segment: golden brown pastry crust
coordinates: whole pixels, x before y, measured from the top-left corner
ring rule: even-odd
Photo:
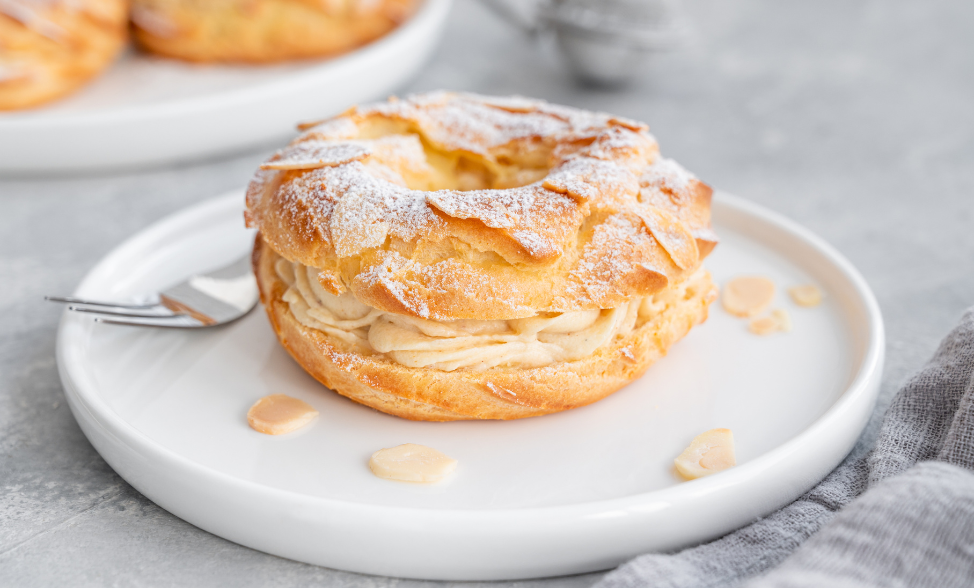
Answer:
[[[318,280],[335,295],[350,290],[362,303],[389,312],[437,320],[521,318],[544,312],[615,308],[636,297],[655,293],[695,272],[717,241],[710,227],[711,189],[670,160],[660,158],[655,140],[641,123],[522,98],[491,98],[466,94],[435,93],[356,108],[327,121],[311,126],[289,146],[271,158],[248,186],[247,223],[259,229],[268,245],[287,259],[322,270]]]
[[[281,343],[311,375],[338,393],[389,414],[417,420],[508,419],[535,416],[582,406],[601,399],[639,376],[694,325],[703,321],[717,292],[700,263],[717,242],[710,225],[710,189],[672,161],[660,158],[655,140],[641,123],[521,98],[496,98],[441,92],[355,108],[337,117],[306,126],[303,134],[265,163],[247,189],[247,224],[259,229],[253,261],[263,303]],[[627,308],[635,328],[620,329],[592,352],[547,364],[498,363],[495,367],[410,367],[375,349],[370,326],[367,340],[295,316],[287,283],[277,273],[281,257],[297,265],[329,295],[352,297],[380,312],[439,321],[463,319],[500,321],[573,311]],[[648,313],[630,315],[633,302],[651,296]]]
[[[74,91],[106,68],[115,58],[126,42],[128,3],[124,0],[81,0],[72,2],[55,0],[0,0],[0,110],[22,109],[54,100]]]
[[[142,48],[161,55],[197,62],[229,62],[262,63],[334,55],[346,52],[384,35],[409,17],[417,6],[417,0],[378,0],[366,2],[357,0],[169,0],[132,0],[132,17],[134,36]]]
[[[450,372],[402,366],[379,354],[365,355],[323,332],[303,326],[294,317],[282,297],[288,287],[276,274],[275,263],[279,256],[258,236],[254,247],[253,262],[262,300],[273,328],[283,346],[301,366],[320,382],[343,396],[386,413],[413,420],[441,421],[471,419],[514,419],[541,415],[583,406],[604,398],[638,377],[693,326],[704,321],[716,292],[708,277],[700,286],[688,290],[688,296],[627,336],[619,338],[583,360],[530,369],[497,368],[481,371],[459,370]]]

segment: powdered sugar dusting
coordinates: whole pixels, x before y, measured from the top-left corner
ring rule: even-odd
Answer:
[[[633,200],[640,190],[636,176],[627,169],[614,162],[582,156],[576,156],[569,159],[550,173],[543,183],[545,188],[570,195],[575,198],[585,201],[606,201],[618,204]]]
[[[647,206],[641,206],[637,212],[645,226],[667,252],[676,265],[682,269],[688,269],[692,267],[698,262],[699,254],[694,237],[688,228],[671,214],[658,208]]]
[[[429,306],[421,296],[417,296],[413,290],[406,287],[402,275],[410,269],[409,265],[416,265],[395,252],[390,252],[384,256],[381,263],[374,265],[363,272],[356,278],[366,286],[381,286],[414,315],[427,319],[431,318]]]
[[[429,306],[428,300],[439,295],[449,295],[456,292],[476,291],[490,304],[505,307],[507,316],[514,317],[533,316],[537,311],[518,302],[519,294],[511,285],[497,280],[487,272],[474,269],[453,259],[448,259],[429,265],[418,263],[395,252],[380,252],[380,262],[364,269],[354,280],[361,289],[367,290],[378,287],[392,296],[412,315],[427,319],[448,320],[456,318]]]
[[[410,242],[442,222],[433,213],[426,203],[426,193],[406,188],[375,177],[368,173],[362,163],[356,161],[338,166],[318,169],[291,182],[285,196],[289,198],[288,206],[312,205],[320,212],[320,223],[327,224],[339,257],[352,257],[364,249],[381,245],[388,234]]]
[[[621,163],[634,159],[639,169],[644,168],[649,150],[655,151],[656,143],[653,137],[644,132],[635,132],[629,129],[620,127],[609,127],[590,145],[581,152],[585,155],[597,159]]]
[[[267,162],[261,165],[261,169],[276,169],[280,170],[297,169],[314,169],[322,167],[332,167],[363,159],[373,152],[365,142],[335,142],[312,140],[293,144],[279,151]]]
[[[511,236],[520,245],[533,257],[539,259],[557,256],[563,253],[562,249],[556,241],[552,239],[547,239],[543,236],[535,232],[523,230],[521,231],[514,231]]]
[[[355,191],[347,194],[337,202],[331,218],[330,230],[333,236],[336,255],[340,258],[352,257],[365,249],[381,246],[385,241],[390,229],[390,221],[382,202],[370,197],[369,193],[362,191]]]
[[[414,122],[431,143],[442,149],[469,152],[490,158],[491,149],[516,141],[546,138],[553,141],[594,137],[605,130],[609,116],[553,105],[541,101],[516,97],[508,99],[486,98],[470,94],[436,93],[408,97],[404,100],[377,104],[356,109],[355,114],[362,117],[379,116]]]
[[[331,245],[332,240],[328,222],[334,209],[337,198],[334,192],[321,182],[322,170],[312,170],[311,172],[299,176],[281,184],[276,193],[276,198],[280,205],[280,216],[296,229],[292,231],[282,231],[280,236],[290,248],[299,248],[301,242],[309,242],[320,239],[326,246]],[[279,173],[268,169],[264,178],[265,185],[271,181],[272,174]],[[254,209],[254,205],[249,205],[250,209]]]
[[[654,188],[666,191],[678,196],[683,195],[690,190],[692,182],[696,180],[695,176],[672,159],[660,158],[655,163],[644,170],[639,180],[641,186],[645,188]]]
[[[559,194],[550,192],[537,185],[531,185],[525,187],[503,190],[480,190],[464,192],[442,191],[428,193],[427,200],[438,209],[451,216],[458,219],[476,218],[491,228],[510,228],[535,225],[541,220],[549,218],[553,215],[565,215],[574,207],[574,201]]]
[[[636,270],[632,257],[631,252],[640,248],[648,236],[632,223],[626,215],[618,214],[609,217],[601,224],[597,226],[590,242],[586,244],[581,259],[569,277],[572,281],[567,292],[571,297],[586,299],[597,303],[610,299],[616,295],[622,281]]]

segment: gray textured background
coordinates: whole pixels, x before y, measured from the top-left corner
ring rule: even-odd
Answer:
[[[690,50],[657,60],[643,81],[621,93],[573,87],[550,59],[471,0],[458,0],[439,52],[408,90],[447,88],[498,94],[518,93],[616,113],[649,122],[664,150],[713,185],[759,202],[797,220],[830,241],[860,269],[878,296],[888,327],[888,360],[880,409],[905,376],[920,365],[974,297],[974,5],[965,1],[695,1],[688,4],[699,36]],[[40,300],[44,293],[69,293],[88,269],[118,242],[166,214],[244,183],[267,150],[203,163],[140,172],[79,177],[0,179],[0,585],[174,585],[416,587],[438,584],[355,575],[292,562],[243,548],[194,528],[153,505],[114,474],[87,442],[67,409],[56,371],[53,348],[59,309]],[[601,574],[593,574],[546,581],[517,582],[515,586],[590,586]]]

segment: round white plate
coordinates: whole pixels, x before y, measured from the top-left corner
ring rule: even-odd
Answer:
[[[130,51],[103,75],[77,93],[52,105],[26,111],[0,113],[0,172],[34,172],[44,170],[88,170],[94,168],[112,168],[191,160],[283,140],[294,133],[294,121],[328,117],[358,102],[380,98],[407,82],[427,60],[439,39],[452,0],[426,0],[415,15],[393,32],[351,53],[324,61],[270,66],[225,66],[189,64]]]
[[[91,318],[66,312],[59,328],[58,363],[70,407],[89,440],[116,471],[142,493],[170,512],[212,533],[265,552],[325,566],[381,575],[460,580],[538,577],[605,569],[645,551],[671,549],[719,536],[793,500],[827,474],[849,452],[871,412],[878,388],[884,349],[882,320],[874,297],[855,269],[828,245],[794,223],[738,198],[718,195],[713,216],[722,242],[706,262],[719,284],[740,273],[769,276],[780,286],[775,305],[792,313],[794,332],[758,337],[714,303],[709,321],[694,330],[639,380],[595,405],[559,414],[517,421],[430,423],[404,421],[356,404],[315,383],[279,346],[261,308],[228,327],[192,332],[95,324]],[[92,270],[76,292],[81,296],[122,299],[162,288],[194,272],[215,268],[249,249],[253,235],[243,228],[240,192],[200,204],[164,220],[121,245]],[[454,478],[437,486],[412,485],[375,478],[366,465],[372,451],[409,442],[429,445],[460,461]],[[704,479],[682,483],[674,472],[671,461],[697,434],[717,426],[734,430],[739,466]],[[305,399],[321,413],[306,429],[277,438],[250,430],[244,416],[253,402],[273,392]],[[803,283],[819,284],[827,294],[823,305],[810,309],[793,306],[783,289]]]

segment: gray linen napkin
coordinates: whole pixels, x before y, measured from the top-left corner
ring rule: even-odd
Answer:
[[[847,459],[820,484],[788,506],[720,539],[672,554],[648,554],[636,558],[607,575],[595,588],[701,588],[745,585],[749,588],[774,588],[896,586],[974,587],[974,308],[969,309],[941,345],[930,362],[899,391],[887,413],[875,448],[865,457]]]

